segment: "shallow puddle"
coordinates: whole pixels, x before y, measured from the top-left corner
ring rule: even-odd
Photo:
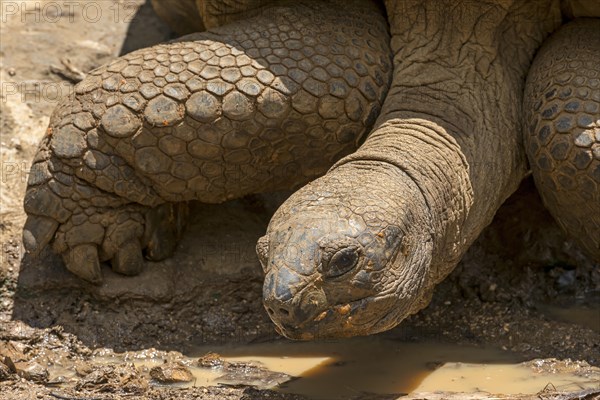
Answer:
[[[416,389],[417,392],[432,392],[440,389],[451,392],[474,392],[481,391],[504,394],[536,394],[548,386],[561,391],[576,391],[584,389],[599,388],[600,384],[597,377],[593,378],[566,373],[537,373],[527,366],[518,364],[499,364],[493,365],[450,362],[425,378]]]
[[[375,337],[369,337],[323,343],[280,341],[262,344],[239,346],[210,346],[198,348],[193,354],[180,360],[188,366],[194,377],[193,382],[175,385],[180,387],[243,384],[272,389],[288,393],[302,394],[315,399],[349,398],[361,394],[403,394],[407,393],[441,391],[470,393],[480,391],[505,394],[535,394],[550,385],[559,390],[580,390],[600,387],[600,369],[591,367],[584,371],[575,364],[568,362],[566,368],[557,367],[561,362],[548,366],[545,361],[525,363],[517,355],[501,350],[432,343],[406,343]],[[114,356],[94,358],[95,364],[112,364],[122,362],[132,362],[145,372],[163,363],[165,353],[147,351]],[[210,352],[218,354],[213,368],[199,367],[198,358]]]
[[[345,398],[362,393],[386,394],[434,391],[471,392],[480,391],[508,394],[527,393],[533,394],[542,390],[548,384],[553,384],[558,390],[574,390],[599,387],[598,376],[593,380],[588,376],[579,376],[567,373],[539,374],[528,366],[520,364],[517,356],[500,350],[427,343],[404,343],[374,338],[361,338],[344,341],[323,343],[305,343],[289,342],[264,344],[237,348],[210,348],[228,361],[252,361],[261,363],[273,371],[282,372],[300,378],[289,381],[279,386],[279,391],[308,395],[314,398]]]

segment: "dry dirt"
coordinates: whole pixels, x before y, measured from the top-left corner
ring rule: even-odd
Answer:
[[[285,195],[256,196],[218,206],[194,205],[193,220],[174,258],[165,262],[149,264],[138,278],[122,278],[105,269],[106,283],[99,287],[83,284],[65,271],[59,259],[47,252],[36,261],[24,256],[20,238],[24,217],[22,202],[29,164],[57,101],[66,95],[82,74],[128,51],[170,39],[173,35],[142,0],[69,2],[3,0],[0,4],[1,155],[0,236],[0,399],[291,399],[296,397],[245,385],[187,389],[157,386],[124,364],[104,368],[89,363],[90,357],[106,348],[121,352],[152,348],[185,353],[199,345],[280,341],[261,305],[262,272],[254,253],[254,241],[263,233],[273,210]],[[523,359],[569,359],[600,368],[600,333],[589,326],[600,319],[600,267],[587,260],[559,229],[543,207],[529,178],[514,196],[510,198],[452,275],[440,285],[430,306],[384,336],[398,340],[414,342],[432,341],[494,347],[517,353]],[[62,389],[58,382],[48,382],[44,369],[61,360],[82,364],[76,386]],[[591,307],[598,311],[586,325],[558,319],[545,312],[547,305]],[[600,391],[558,395],[548,391],[532,398],[595,398]],[[477,398],[463,394],[455,398]]]

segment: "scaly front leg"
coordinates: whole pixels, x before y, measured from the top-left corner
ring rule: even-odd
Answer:
[[[336,160],[353,151],[374,122],[389,86],[391,66],[385,20],[377,4],[369,2],[307,1],[267,8],[257,17],[200,34],[187,36],[175,42],[133,52],[96,71],[75,87],[75,95],[57,107],[33,164],[24,206],[29,217],[24,230],[25,247],[36,254],[50,241],[72,272],[91,282],[101,281],[100,262],[110,260],[115,271],[127,274],[139,273],[143,265],[142,249],[150,259],[160,259],[171,255],[185,219],[185,201],[194,200],[215,204],[252,193],[295,188],[324,173]]]

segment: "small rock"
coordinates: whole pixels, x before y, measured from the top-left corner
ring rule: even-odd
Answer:
[[[219,354],[210,352],[199,358],[197,365],[200,367],[205,368],[215,368],[222,367],[224,363]]]
[[[29,326],[21,321],[17,321],[11,324],[10,325],[4,337],[13,340],[27,340],[27,341],[31,340],[35,337],[37,333],[35,329]]]
[[[75,386],[75,390],[95,390],[107,392],[115,392],[119,390],[127,393],[138,394],[144,393],[148,388],[148,380],[144,378],[133,364],[123,364],[121,365],[108,365],[96,369],[78,381]]]
[[[92,372],[93,372],[93,368],[90,364],[86,362],[80,361],[75,364],[75,371],[77,375],[81,377],[86,376]]]
[[[9,369],[12,373],[16,373],[16,371],[17,371],[14,363],[10,357],[4,357],[3,361],[2,361]]]
[[[172,383],[176,383],[189,382],[193,380],[193,376],[189,368],[181,363],[173,363],[169,362],[164,364],[160,366],[154,367],[150,370],[150,374],[151,378],[152,378],[160,383],[168,384]]]
[[[35,382],[42,383],[47,382],[49,375],[48,371],[45,367],[38,363],[34,362],[27,362],[25,363],[15,363],[16,370],[18,375],[27,380]]]
[[[4,381],[9,379],[8,378],[12,375],[12,372],[8,365],[7,366],[4,362],[0,361],[0,381]]]
[[[226,367],[224,374],[218,377],[219,382],[236,385],[252,386],[261,389],[265,389],[276,386],[291,380],[293,377],[284,373],[271,371],[261,366],[250,364],[252,363],[229,363]]]
[[[56,377],[51,381],[46,382],[46,384],[50,386],[54,386],[66,384],[70,382],[70,379],[66,377],[61,375]]]
[[[0,359],[9,359],[11,363],[26,361],[27,359],[23,352],[24,349],[21,343],[13,341],[8,342],[0,342]]]
[[[574,361],[568,358],[563,360],[559,360],[554,358],[549,358],[547,359],[536,359],[524,363],[524,365],[530,367],[537,373],[556,374],[561,373],[568,374],[587,375],[592,378],[596,378],[600,377],[600,369],[594,367],[585,361],[580,361],[578,360]]]

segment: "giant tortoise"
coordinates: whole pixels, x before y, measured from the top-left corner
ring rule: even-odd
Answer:
[[[600,4],[579,0],[386,0],[384,4],[374,0],[156,0],[154,9],[180,33],[193,33],[168,43],[135,51],[91,72],[55,110],[32,166],[24,204],[28,216],[22,237],[27,250],[35,255],[48,245],[62,256],[69,271],[90,282],[101,282],[101,262],[110,262],[114,271],[128,275],[139,274],[146,259],[159,260],[171,256],[186,219],[186,201],[218,203],[254,193],[298,189],[276,212],[256,249],[265,273],[264,306],[281,334],[294,339],[364,335],[388,330],[429,303],[434,286],[449,274],[507,197],[531,170],[545,205],[560,224],[593,259],[600,260],[600,18]]]

